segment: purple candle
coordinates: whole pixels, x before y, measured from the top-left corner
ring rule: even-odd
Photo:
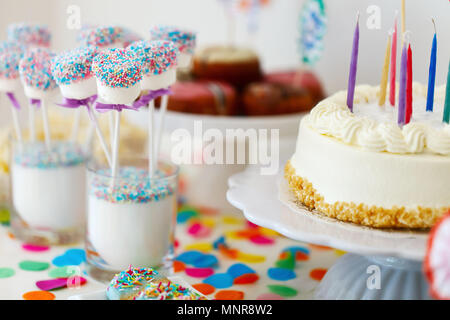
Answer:
[[[356,81],[357,63],[358,58],[359,38],[359,13],[358,11],[357,21],[353,39],[353,45],[351,59],[350,67],[348,84],[347,101],[347,105],[352,113],[353,111],[354,94]]]
[[[398,106],[398,125],[402,125],[405,124],[406,97],[406,90],[407,68],[407,57],[406,44],[404,40],[404,42],[401,58],[400,71],[399,95]]]

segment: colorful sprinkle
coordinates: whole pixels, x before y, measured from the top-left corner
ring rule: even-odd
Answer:
[[[116,26],[103,26],[99,27],[87,27],[80,31],[77,37],[82,46],[93,46],[101,48],[108,47],[114,45],[121,46],[121,43],[124,32],[123,28]]]
[[[150,35],[152,40],[163,40],[172,41],[178,48],[181,53],[193,54],[196,42],[196,34],[188,31],[184,31],[172,26],[157,25],[150,28]]]
[[[22,247],[25,250],[33,252],[41,252],[49,250],[49,247],[47,246],[42,246],[30,244],[23,244]]]
[[[24,260],[26,261],[21,261],[19,264],[19,268],[23,270],[30,271],[41,271],[45,270],[49,268],[50,264],[46,262],[33,261],[29,260]]]
[[[55,299],[55,295],[53,293],[45,291],[31,291],[22,295],[23,299],[28,300],[53,300]]]
[[[254,283],[259,280],[259,276],[257,274],[253,273],[249,273],[247,274],[243,274],[235,278],[233,283],[236,285],[241,284],[250,284]]]
[[[296,278],[296,274],[292,270],[281,268],[269,268],[268,271],[268,275],[271,279],[281,281],[285,281],[290,280]]]
[[[327,271],[327,269],[321,268],[318,268],[311,270],[309,275],[310,275],[311,278],[320,282],[325,275]]]
[[[7,267],[3,268],[0,268],[0,279],[3,278],[7,278],[12,277],[15,273],[14,269],[10,268],[6,268]]]
[[[244,294],[242,291],[234,290],[219,290],[215,295],[215,299],[218,300],[241,300],[244,298]]]
[[[203,283],[209,284],[213,286],[218,289],[222,289],[231,287],[233,284],[233,279],[229,274],[225,273],[219,273],[211,276],[203,280]]]
[[[91,78],[93,75],[91,68],[94,57],[99,53],[95,47],[81,47],[61,53],[54,57],[51,64],[52,74],[55,80],[58,85],[67,85]]]
[[[143,40],[132,43],[127,49],[131,50],[136,53],[137,57],[141,60],[142,66],[142,71],[145,76],[158,75],[163,73],[177,66],[177,59],[178,51],[173,42],[160,40],[150,41]]]
[[[134,52],[130,50],[122,49],[116,48],[118,49],[110,49],[100,53],[93,59],[92,69],[97,79],[104,85],[113,88],[128,88],[135,85],[137,83],[142,79],[142,75],[140,63],[138,58]]]
[[[292,297],[297,295],[298,293],[299,292],[295,289],[287,286],[279,285],[267,285],[268,289],[273,293],[283,297]]]
[[[25,52],[23,57],[19,63],[19,71],[22,81],[28,86],[43,91],[49,91],[55,89],[57,85],[53,77],[51,70],[51,61],[55,55],[49,49],[43,48],[34,48]]]
[[[206,298],[188,288],[178,284],[174,283],[169,280],[162,280],[148,283],[138,296],[134,300],[203,300]]]
[[[234,279],[242,275],[247,274],[256,273],[255,271],[246,265],[241,263],[237,263],[235,264],[234,264],[228,268],[227,273]]]
[[[191,277],[198,278],[203,278],[211,276],[213,273],[214,275],[214,269],[210,268],[186,268],[185,271],[186,274]]]
[[[0,78],[9,79],[11,80],[19,78],[19,61],[23,58],[25,50],[26,50],[25,46],[21,45],[16,42],[2,41],[0,44]]]
[[[51,34],[47,26],[41,25],[36,25],[24,23],[17,23],[8,25],[7,32],[8,40],[13,41],[19,42],[27,45],[48,47],[50,46]]]
[[[197,284],[193,284],[192,287],[196,290],[203,294],[203,295],[207,295],[212,294],[215,290],[216,289],[212,286],[208,284],[204,283],[199,283]]]

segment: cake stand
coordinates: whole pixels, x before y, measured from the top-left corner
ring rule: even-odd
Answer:
[[[380,230],[338,221],[324,216],[317,212],[314,213],[296,203],[281,174],[269,176],[260,174],[257,167],[249,167],[243,172],[230,177],[227,198],[230,203],[242,211],[248,220],[260,226],[272,229],[294,240],[332,247],[349,252],[341,257],[328,271],[315,292],[316,299],[430,299],[427,282],[422,272],[422,263],[425,253],[427,232]]]

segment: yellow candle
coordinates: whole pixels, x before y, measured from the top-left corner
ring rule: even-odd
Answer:
[[[388,79],[389,62],[390,60],[391,36],[389,35],[386,49],[384,62],[380,87],[379,105],[382,106],[385,104],[386,96],[386,91]]]

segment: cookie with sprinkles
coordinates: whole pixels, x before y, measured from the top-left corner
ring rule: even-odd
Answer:
[[[6,41],[2,41],[0,44],[0,91],[12,92],[20,88],[19,67],[19,62],[23,57],[26,47],[16,42]]]
[[[142,89],[147,90],[155,90],[168,87],[176,82],[176,68],[179,51],[173,42],[163,40],[147,41],[145,40],[132,43],[128,48],[136,53],[137,56],[141,61],[143,77],[141,85]]]
[[[19,72],[21,80],[24,86],[25,94],[30,98],[41,99],[50,94],[52,94],[57,85],[53,77],[51,70],[51,62],[55,54],[46,48],[32,48],[25,53],[19,64]]]
[[[133,300],[208,300],[204,296],[200,294],[189,288],[183,286],[179,284],[173,282],[168,279],[166,279],[159,281],[154,281],[147,284],[144,288]]]
[[[114,277],[107,288],[106,291],[107,298],[110,300],[125,300],[134,298],[149,282],[154,280],[155,278],[159,279],[160,277],[157,271],[151,268],[135,268],[130,265],[127,269],[121,272]]]
[[[95,75],[97,82],[97,86],[99,97],[107,103],[116,104],[128,104],[133,102],[140,94],[140,82],[142,78],[141,62],[133,51],[125,49],[109,49],[98,54],[93,60],[92,69]]]
[[[12,41],[16,41],[33,47],[49,47],[51,39],[51,34],[47,26],[43,25],[36,24],[20,23],[15,23],[8,26],[7,31],[8,40]]]
[[[84,99],[94,95],[97,91],[95,79],[92,70],[92,65],[94,57],[99,53],[96,47],[79,47],[59,54],[52,59],[52,74],[57,84],[59,85],[62,95],[67,98],[74,99]]]
[[[150,36],[151,40],[163,40],[172,41],[179,50],[180,54],[178,63],[179,67],[184,68],[188,67],[190,65],[196,42],[196,33],[185,30],[182,30],[173,26],[161,25],[156,25],[150,28]]]
[[[97,47],[102,50],[110,49],[115,48],[119,48],[123,46],[123,37],[124,31],[122,27],[114,26],[99,26],[95,27],[87,27],[78,34],[78,39],[81,46],[93,46]]]

